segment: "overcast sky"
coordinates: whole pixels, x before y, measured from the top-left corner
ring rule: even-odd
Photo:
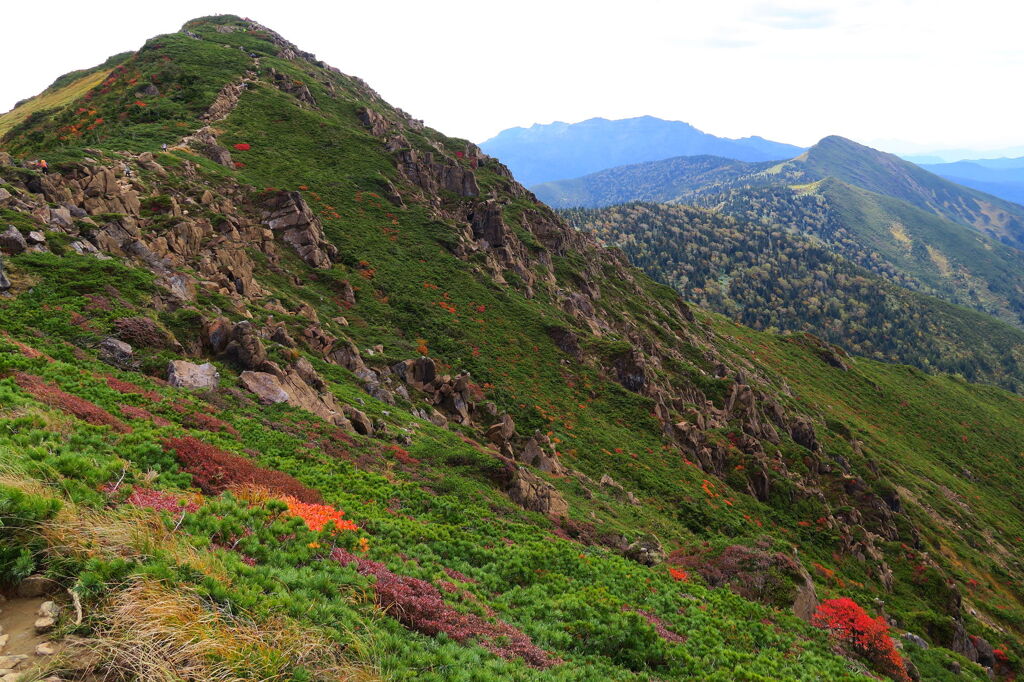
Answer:
[[[258,20],[344,72],[362,77],[389,101],[448,134],[480,141],[507,127],[596,117],[620,118],[647,114],[691,123],[706,132],[729,137],[755,135],[806,146],[829,134],[838,134],[899,153],[952,148],[995,149],[1024,145],[1021,78],[1024,73],[1024,3],[1013,0],[817,0],[633,0],[616,2],[544,0],[415,0],[310,2],[305,0],[177,0],[170,2],[52,0],[46,3],[4,1],[0,45],[0,112],[42,89],[61,74],[101,62],[110,54],[139,47],[149,36],[178,30],[187,19],[215,13],[234,13]]]

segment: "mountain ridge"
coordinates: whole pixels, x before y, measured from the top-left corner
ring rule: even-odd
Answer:
[[[764,335],[692,306],[538,204],[502,164],[467,141],[443,135],[381,100],[364,82],[328,67],[261,24],[229,15],[202,18],[150,41],[85,94],[14,125],[0,143],[0,219],[4,220],[0,355],[0,508],[0,581],[7,595],[58,586],[46,616],[86,639],[65,638],[64,677],[103,675],[267,679],[756,679],[985,678],[1012,675],[1021,656],[1020,538],[1024,518],[1017,496],[1024,439],[1019,396],[952,378],[853,357],[811,335]],[[877,648],[859,649],[813,622],[819,602],[873,624]],[[31,165],[40,157],[51,161],[48,174]]]
[[[525,185],[572,177],[618,165],[666,158],[683,154],[714,154],[746,160],[772,160],[788,157],[801,150],[797,147],[769,141],[757,136],[734,139],[722,138],[704,133],[688,123],[680,121],[668,121],[651,116],[614,120],[595,118],[571,124],[560,122],[508,129],[481,143],[481,150],[504,159],[513,173]]]

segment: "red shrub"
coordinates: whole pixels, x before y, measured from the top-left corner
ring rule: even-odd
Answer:
[[[127,503],[137,507],[154,509],[160,511],[166,511],[171,513],[194,512],[198,510],[201,505],[201,501],[187,495],[177,495],[167,492],[141,488],[136,488],[126,500]]]
[[[233,485],[250,484],[265,488],[273,492],[290,496],[307,503],[319,503],[322,499],[318,492],[305,486],[288,474],[259,467],[247,459],[222,450],[192,437],[164,439],[163,444],[168,449],[174,451],[184,470],[192,475],[195,485],[207,494],[216,495]]]
[[[88,401],[63,391],[54,384],[48,382],[37,376],[27,374],[23,372],[16,372],[13,377],[17,385],[41,402],[55,408],[65,411],[91,424],[102,426],[110,426],[116,431],[122,433],[131,433],[131,428],[102,408]]]
[[[445,602],[436,587],[421,579],[395,574],[382,563],[363,559],[337,547],[330,556],[343,565],[355,564],[359,573],[377,578],[374,586],[377,604],[406,627],[428,635],[435,635],[442,632],[456,641],[462,642],[471,639],[493,653],[509,660],[520,657],[529,665],[543,669],[561,661],[550,658],[547,652],[533,644],[529,636],[503,621],[489,622],[474,614],[459,612]]]
[[[25,344],[10,337],[6,332],[2,332],[2,336],[19,348],[19,349],[24,356],[30,359],[44,358],[49,362],[53,362],[53,358],[32,347]]]
[[[154,391],[148,390],[129,382],[118,379],[112,376],[106,376],[105,379],[108,386],[112,389],[124,394],[140,395],[152,401],[159,401],[163,398]]]
[[[154,415],[142,408],[122,404],[118,406],[122,414],[130,419],[147,419],[157,426],[169,426],[173,423],[162,417]]]
[[[812,623],[818,627],[827,629],[835,640],[852,652],[861,656],[870,661],[882,672],[900,681],[910,681],[902,660],[889,634],[889,626],[883,617],[872,618],[854,601],[848,597],[823,601],[812,618]]]
[[[237,436],[238,432],[233,426],[222,420],[204,413],[198,412],[186,415],[183,421],[189,427],[212,432],[225,432]]]
[[[247,151],[251,149],[251,145],[247,143],[237,143],[232,146],[239,151]]]

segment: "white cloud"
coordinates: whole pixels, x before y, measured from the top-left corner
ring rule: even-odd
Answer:
[[[754,134],[804,145],[832,132],[863,141],[904,140],[928,147],[1003,146],[1024,143],[1019,121],[1024,98],[1018,87],[1024,52],[1019,36],[1024,4],[993,0],[966,3],[941,0],[720,0],[716,3],[655,0],[625,2],[525,0],[515,2],[394,0],[389,3],[243,0],[185,1],[155,4],[110,0],[85,3],[55,0],[43,11],[29,3],[6,3],[0,60],[8,66],[0,83],[0,111],[39,91],[64,72],[96,64],[115,52],[137,48],[150,35],[177,30],[189,18],[219,12],[247,13],[347,73],[363,77],[388,100],[449,134],[481,140],[506,127],[558,120],[577,121],[596,116],[615,118],[647,114],[687,121],[708,132],[736,137]]]

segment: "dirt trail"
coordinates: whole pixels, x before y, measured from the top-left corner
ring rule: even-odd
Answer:
[[[0,647],[0,656],[13,655],[33,655],[38,644],[48,641],[48,637],[37,634],[34,625],[38,617],[37,612],[46,598],[16,598],[0,603],[0,638],[5,635],[9,637],[6,646]]]

